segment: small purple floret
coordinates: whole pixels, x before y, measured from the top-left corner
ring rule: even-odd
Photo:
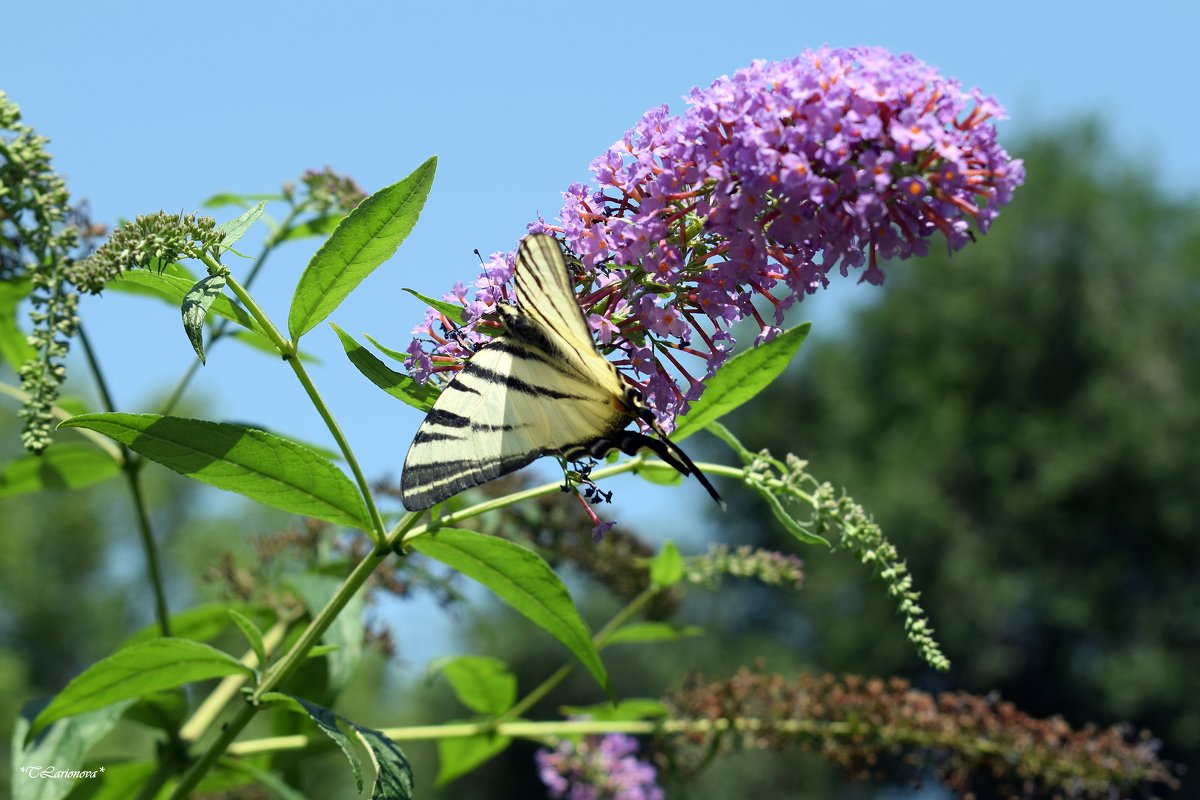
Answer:
[[[602,736],[588,736],[577,745],[565,739],[554,750],[542,749],[535,756],[539,776],[547,788],[550,798],[569,800],[662,800],[665,794],[656,783],[657,771],[654,766],[637,758],[638,744],[636,739],[622,734],[609,734]]]
[[[666,431],[704,388],[693,372],[711,376],[733,350],[732,324],[748,317],[758,326],[757,345],[776,336],[789,306],[829,284],[833,271],[879,286],[885,279],[884,263],[926,254],[937,239],[953,252],[987,231],[1024,177],[1023,165],[997,144],[994,122],[1005,115],[999,103],[975,89],[968,91],[909,54],[898,56],[879,48],[822,48],[779,63],[761,61],[685,96],[689,108],[676,117],[664,105],[650,110],[615,144],[592,163],[593,185],[573,184],[566,190],[558,226],[540,219],[528,229],[557,235],[579,260],[578,292],[588,325],[603,348],[640,388]],[[435,311],[416,332],[434,345],[424,359],[411,347],[410,369],[419,380],[452,371],[473,346],[489,340],[474,327],[500,301],[512,301],[512,254],[493,256],[472,289],[456,286],[450,297],[466,308],[466,330],[453,335]]]

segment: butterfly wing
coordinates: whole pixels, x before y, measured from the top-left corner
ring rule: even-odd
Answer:
[[[573,292],[570,277],[557,242],[551,236],[528,235],[517,252],[515,281],[522,308],[500,307],[507,332],[473,354],[439,397],[416,436],[406,458],[401,487],[402,501],[411,510],[425,509],[457,493],[523,467],[543,454],[552,453],[574,458],[591,453],[597,444],[623,429],[635,417],[615,368],[597,352]]]

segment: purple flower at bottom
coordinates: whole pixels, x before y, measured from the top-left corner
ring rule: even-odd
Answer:
[[[556,800],[663,800],[664,792],[656,783],[657,771],[654,766],[637,758],[638,744],[634,738],[621,734],[608,734],[603,736],[590,736],[577,743],[567,740],[561,741],[554,750],[542,749],[535,756],[539,777],[546,786],[550,797]]]

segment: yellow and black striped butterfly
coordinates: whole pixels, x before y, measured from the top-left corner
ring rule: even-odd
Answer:
[[[573,292],[573,283],[557,240],[547,234],[531,234],[523,239],[516,255],[514,281],[521,305],[497,304],[504,332],[477,350],[440,394],[417,433],[405,459],[400,496],[409,510],[424,510],[464,490],[522,468],[544,454],[556,455],[570,461],[601,457],[616,448],[630,455],[646,447],[683,475],[695,475],[714,500],[724,505],[715,489],[685,453],[667,439],[637,389],[624,381],[614,366],[599,353]],[[659,439],[624,429],[633,421],[642,420],[658,434]]]

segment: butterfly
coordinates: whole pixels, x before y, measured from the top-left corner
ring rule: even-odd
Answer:
[[[631,455],[645,447],[683,475],[694,475],[718,504],[725,505],[712,485],[685,453],[667,438],[640,394],[597,349],[573,290],[573,282],[558,241],[548,234],[530,234],[522,240],[515,258],[514,283],[521,306],[496,304],[503,332],[474,352],[439,396],[418,430],[406,457],[401,482],[401,499],[409,510],[424,510],[460,492],[522,468],[543,455],[555,455],[569,462],[602,457],[616,448]],[[626,427],[639,420],[656,433],[657,438]]]

